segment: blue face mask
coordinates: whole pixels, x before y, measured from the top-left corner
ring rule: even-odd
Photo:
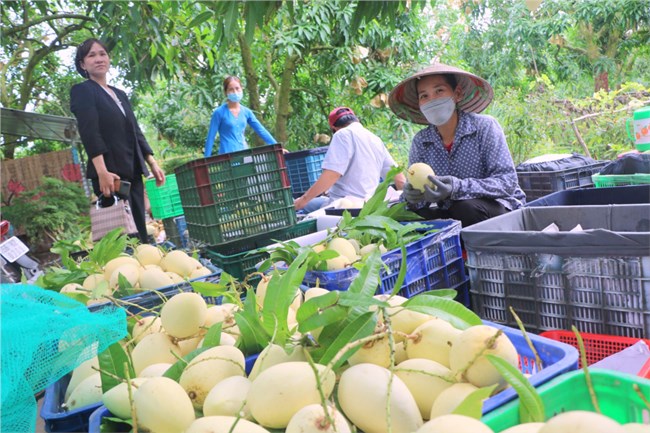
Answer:
[[[228,93],[227,95],[227,99],[230,101],[235,102],[240,102],[243,96],[243,93],[241,92],[236,92],[232,93]]]

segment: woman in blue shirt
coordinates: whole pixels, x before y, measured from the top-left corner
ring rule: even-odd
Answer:
[[[244,95],[239,77],[229,76],[223,81],[223,88],[228,100],[214,111],[211,120],[208,134],[205,145],[205,157],[211,156],[216,135],[218,131],[220,138],[220,144],[218,154],[228,153],[246,149],[247,145],[244,134],[247,125],[250,125],[257,134],[268,144],[275,144],[276,140],[274,138],[256,118],[252,111],[239,103]]]

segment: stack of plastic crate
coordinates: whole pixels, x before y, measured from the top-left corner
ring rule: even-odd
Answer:
[[[286,228],[277,230],[263,235],[241,241],[214,246],[212,246],[204,251],[205,256],[215,265],[227,273],[239,279],[243,279],[252,273],[256,272],[256,265],[269,257],[268,253],[261,249],[278,241],[285,241],[312,233],[316,232],[317,224],[317,220],[311,219]],[[249,283],[254,285],[259,281],[260,276],[248,278]]]
[[[582,332],[641,338],[650,337],[650,272],[650,227],[648,223],[650,204],[622,204],[614,205],[555,206],[522,208],[463,229],[461,233],[468,256],[473,309],[484,319],[515,326],[516,322],[509,309],[513,307],[528,331],[570,329],[573,324]],[[552,223],[557,224],[559,231],[541,231]]]
[[[176,169],[176,176],[186,223],[190,238],[197,243],[212,246],[253,238],[280,229],[287,228],[296,224],[296,216],[281,145],[270,145],[191,161]]]

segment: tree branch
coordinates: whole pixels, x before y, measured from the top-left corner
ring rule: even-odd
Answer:
[[[51,45],[38,49],[30,59],[24,70],[23,77],[24,77],[20,92],[20,109],[24,109],[26,105],[32,85],[32,77],[33,71],[38,63],[40,63],[47,55],[67,48],[67,45],[57,44],[62,38],[73,32],[83,28],[83,24],[75,24],[66,27],[57,38],[53,41]]]
[[[267,75],[268,78],[271,86],[272,86],[276,93],[278,92],[279,86],[273,74],[272,69],[272,56],[271,52],[267,52],[266,56],[265,57],[265,67]]]
[[[614,113],[616,112],[629,110],[630,107],[626,105],[627,106],[614,110],[603,111],[603,112],[592,113],[576,118],[572,120],[572,123],[575,122],[589,118],[594,117],[601,116],[599,115]],[[641,102],[642,105],[646,105],[650,104],[650,100],[646,101]]]
[[[45,16],[37,18],[29,22],[9,29],[3,30],[0,37],[5,38],[28,29],[36,25],[40,24],[44,22],[52,21],[60,19],[78,19],[88,21],[93,21],[93,18],[84,15],[68,13],[64,13],[62,14],[58,14]]]
[[[564,48],[570,51],[589,57],[589,52],[588,54],[587,50],[581,48],[575,47],[569,45],[565,45],[561,48]]]

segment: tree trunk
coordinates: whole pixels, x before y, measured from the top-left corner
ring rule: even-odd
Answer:
[[[238,38],[242,59],[246,82],[246,90],[249,96],[249,108],[258,115],[261,107],[258,84],[258,78],[254,66],[250,46],[246,40],[243,33],[239,33]],[[252,144],[256,147],[264,145],[266,143],[255,133]],[[262,119],[258,119],[263,123]]]
[[[595,78],[595,92],[597,92],[602,89],[602,90],[609,91],[609,87],[608,72],[604,72],[598,73]]]
[[[287,127],[288,118],[291,110],[289,99],[292,85],[292,81],[299,57],[298,55],[291,55],[286,58],[283,71],[281,78],[279,91],[276,97],[278,102],[277,107],[275,133],[275,138],[282,143],[286,143],[288,138]]]

